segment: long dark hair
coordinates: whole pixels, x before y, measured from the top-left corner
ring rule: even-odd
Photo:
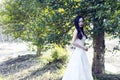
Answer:
[[[79,27],[79,26],[78,22],[79,24],[79,19],[82,18],[84,22],[84,18],[83,17],[78,15],[74,20],[74,24],[76,29],[77,29],[77,36],[79,39],[83,39],[82,38],[84,34],[86,37],[87,38],[86,33],[85,35],[83,27]],[[83,32],[83,35],[82,34]]]

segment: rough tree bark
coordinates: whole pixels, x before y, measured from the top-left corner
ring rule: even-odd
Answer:
[[[104,57],[105,51],[105,46],[104,33],[104,28],[99,25],[99,26],[94,25],[94,30],[95,30],[93,34],[94,34],[93,41],[94,55],[92,67],[92,70],[93,74],[97,75],[98,74],[104,74],[105,72],[104,68],[105,69],[104,63],[105,61]]]

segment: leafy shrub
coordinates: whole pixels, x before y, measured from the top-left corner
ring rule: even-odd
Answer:
[[[56,62],[65,63],[68,59],[68,55],[69,57],[68,52],[68,51],[61,47],[57,46],[51,51],[51,62]]]

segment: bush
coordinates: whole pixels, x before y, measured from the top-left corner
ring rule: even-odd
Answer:
[[[55,50],[52,50],[51,55],[51,62],[56,62],[65,63],[68,59],[68,55],[69,57],[68,52],[68,51],[61,47],[57,46],[53,49]]]

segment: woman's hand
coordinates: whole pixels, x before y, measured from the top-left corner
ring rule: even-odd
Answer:
[[[88,48],[86,47],[83,49],[86,51],[88,51]]]

